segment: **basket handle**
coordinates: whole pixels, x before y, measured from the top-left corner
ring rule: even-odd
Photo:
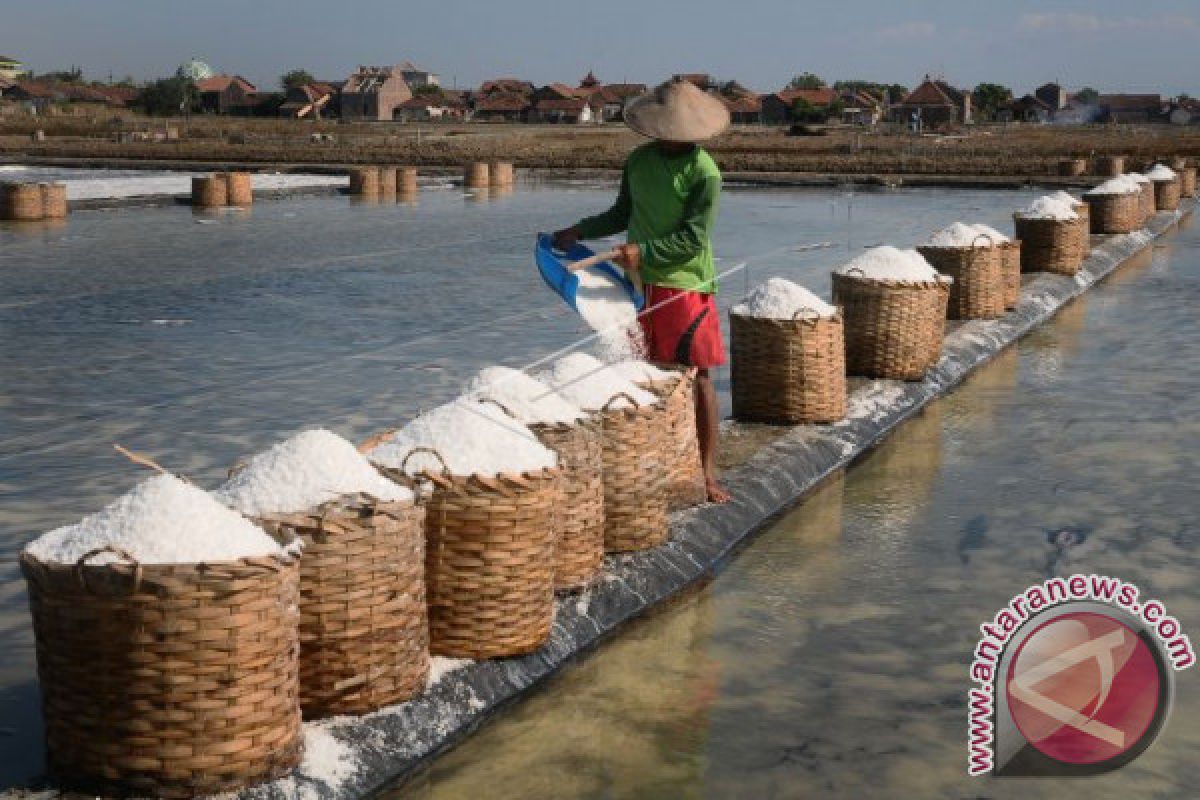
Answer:
[[[114,443],[113,446],[116,451],[135,464],[152,469],[163,474],[171,474],[167,469],[148,457],[129,450],[118,443]]]
[[[615,401],[623,397],[630,403],[630,405],[636,408],[639,404],[627,392],[622,391],[615,394],[602,406],[601,411],[605,412],[609,411],[614,401]]]
[[[481,404],[491,404],[495,406],[499,409],[506,415],[512,419],[517,420],[516,415],[505,405],[499,401],[491,397],[482,397],[477,399],[477,402]]]
[[[395,428],[390,428],[368,437],[357,448],[359,452],[364,454],[372,450],[397,431]]]
[[[78,558],[74,566],[75,576],[82,589],[90,594],[96,594],[86,580],[84,569],[88,561],[96,556],[107,553],[111,553],[134,567],[134,575],[132,587],[128,593],[130,595],[135,594],[140,587],[143,570],[142,565],[127,551],[112,545],[106,545],[88,551]]]
[[[440,452],[434,448],[421,445],[412,448],[405,456],[401,462],[399,468],[400,472],[405,473],[410,458],[414,455],[420,453],[431,455],[440,463],[443,474],[449,474],[450,470],[444,458]]]
[[[973,239],[970,246],[974,249],[977,241],[982,238],[986,240],[988,247],[995,247],[996,243],[993,236],[985,232],[979,232]]]
[[[852,276],[852,272],[853,273],[857,272],[859,276],[865,277],[865,272],[862,268],[856,267],[851,267],[844,270],[842,274],[846,276]]]
[[[810,327],[815,327],[819,322],[821,318],[820,314],[814,309],[807,307],[800,307],[792,314],[792,322],[798,321]],[[801,316],[807,314],[812,316]]]

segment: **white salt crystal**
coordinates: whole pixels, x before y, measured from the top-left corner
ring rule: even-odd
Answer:
[[[588,354],[576,352],[561,358],[543,375],[542,380],[572,402],[589,411],[602,409],[608,401],[621,393],[629,395],[637,406],[652,405],[657,402],[657,397],[639,387],[616,370]],[[621,398],[612,403],[611,408],[629,408],[629,401]]]
[[[284,551],[276,541],[241,515],[221,504],[213,495],[171,475],[160,474],[146,480],[99,512],[86,517],[77,524],[50,531],[27,546],[26,551],[43,562],[74,564],[82,556],[93,549],[110,546],[124,550],[143,565],[231,561],[246,557],[281,555]],[[88,561],[93,564],[105,564],[120,560],[107,552]]]
[[[638,384],[673,380],[677,377],[677,373],[659,368],[644,360],[632,359],[618,362],[610,366],[628,380]]]
[[[491,404],[483,404],[467,398],[460,398],[423,414],[384,440],[366,455],[373,461],[386,467],[399,468],[408,454],[416,447],[430,447],[440,454],[452,474],[462,476],[475,474],[488,475],[533,471],[554,467],[558,461],[555,453],[542,445],[528,428]],[[408,460],[406,472],[412,476],[423,470],[441,472],[442,466],[436,458],[426,453],[418,453]]]
[[[426,689],[432,689],[448,675],[474,663],[471,659],[431,656],[430,661],[430,667],[427,679]]]
[[[1129,175],[1122,175],[1110,179],[1087,191],[1085,195],[1098,195],[1127,194],[1141,191],[1139,183]]]
[[[575,273],[579,280],[575,301],[576,307],[579,313],[593,330],[602,331],[614,328],[625,328],[636,325],[637,311],[625,288],[610,275],[599,270],[585,269]]]
[[[304,726],[304,751],[299,770],[304,776],[323,782],[329,789],[338,790],[359,771],[361,765],[351,746],[335,737],[329,730],[330,721],[308,722]]]
[[[1064,202],[1051,196],[1042,196],[1033,201],[1031,205],[1017,214],[1024,219],[1033,219],[1067,221],[1075,220],[1079,218],[1071,203]]]
[[[1176,172],[1164,165],[1160,164],[1156,164],[1150,171],[1146,173],[1146,177],[1152,181],[1169,181],[1174,180],[1177,176]]]
[[[991,246],[990,242],[980,236],[980,231],[977,226],[967,224],[960,222],[956,222],[932,235],[926,244],[935,247],[981,247],[985,248]]]
[[[467,391],[469,398],[480,400],[489,399],[500,403],[525,425],[571,423],[584,419],[587,415],[577,406],[551,390],[549,386],[522,371],[500,366],[485,368],[474,378]]]
[[[877,280],[922,281],[933,281],[940,277],[934,268],[915,250],[903,250],[887,245],[872,248],[838,268],[836,272],[842,275],[850,275]],[[862,274],[857,274],[860,269]]]
[[[1147,184],[1152,183],[1151,179],[1144,174],[1135,172],[1126,173],[1126,176],[1139,184]]]
[[[982,234],[991,237],[992,242],[996,244],[1005,243],[1009,241],[1009,237],[995,229],[985,224],[977,224],[973,226],[978,234]]]
[[[791,320],[799,314],[803,316],[826,318],[832,317],[837,311],[836,307],[825,302],[806,288],[786,279],[775,277],[758,286],[739,304],[733,307],[732,312],[739,315],[761,318]]]
[[[219,500],[248,515],[257,516],[273,513],[301,512],[312,509],[339,496],[362,492],[385,502],[412,501],[412,491],[383,477],[349,441],[327,430],[315,429],[297,434],[250,459],[242,469],[214,493]]]

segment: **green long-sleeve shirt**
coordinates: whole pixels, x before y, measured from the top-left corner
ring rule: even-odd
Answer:
[[[699,147],[678,155],[665,155],[655,142],[634,149],[626,161],[616,202],[609,211],[581,220],[577,226],[583,239],[597,238],[627,231],[627,240],[640,246],[642,259],[641,273],[644,283],[715,294],[717,287],[710,232],[715,222],[721,185],[721,174],[711,156]]]

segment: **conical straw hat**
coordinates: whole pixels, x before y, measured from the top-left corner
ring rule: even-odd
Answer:
[[[730,114],[725,105],[716,97],[681,79],[675,79],[661,84],[654,89],[629,101],[624,110],[624,117],[628,126],[636,132],[655,139],[682,142],[697,142],[709,139],[724,131],[730,125]]]

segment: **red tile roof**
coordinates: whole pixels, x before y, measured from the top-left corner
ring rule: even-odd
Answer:
[[[741,95],[734,97],[722,95],[721,99],[731,113],[756,113],[761,111],[762,105],[761,97],[757,95]]]
[[[479,94],[493,94],[498,92],[509,93],[532,94],[535,88],[532,83],[514,78],[499,78],[487,81],[482,84],[479,90]]]
[[[522,94],[498,93],[487,95],[476,100],[475,111],[492,112],[524,111],[532,106],[531,102],[528,97]]]
[[[1163,104],[1161,96],[1157,94],[1107,94],[1099,96],[1097,104],[1112,110],[1158,110]]]
[[[940,87],[939,83],[927,79],[907,95],[902,101],[902,105],[937,106],[955,106],[954,100]]]
[[[578,112],[589,105],[586,99],[575,97],[546,97],[537,101],[535,108],[539,111],[571,111]]]
[[[232,85],[236,83],[244,93],[253,93],[257,91],[255,86],[239,76],[222,75],[218,75],[210,78],[197,81],[195,85],[200,92],[222,92],[228,89]]]
[[[815,106],[823,106],[832,103],[837,97],[837,93],[833,89],[825,87],[817,89],[785,89],[775,93],[776,97],[780,99],[785,105],[791,106],[800,98]]]

